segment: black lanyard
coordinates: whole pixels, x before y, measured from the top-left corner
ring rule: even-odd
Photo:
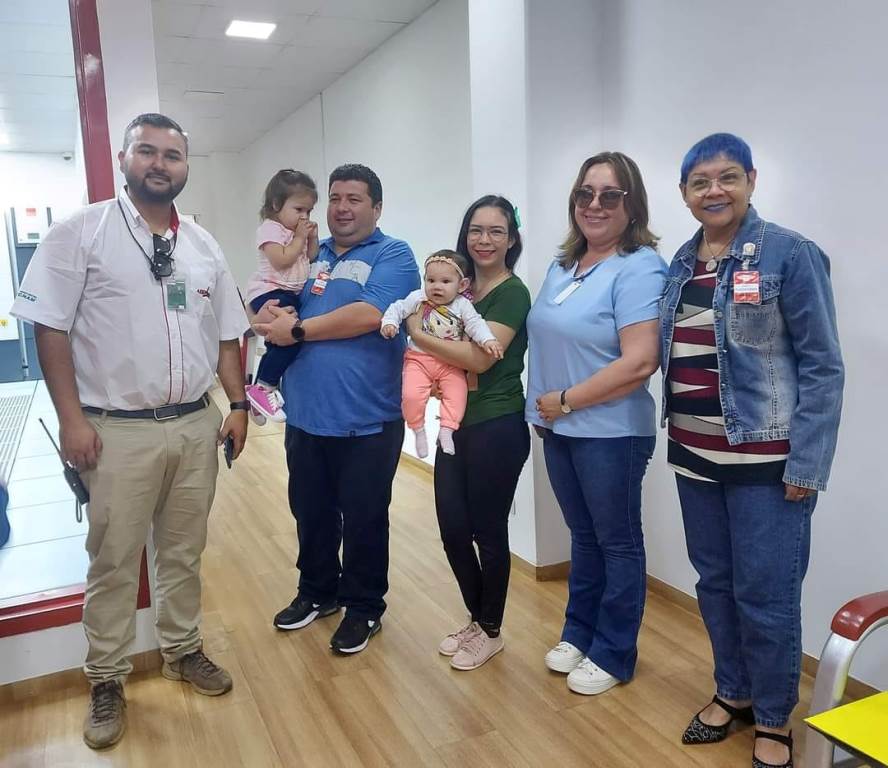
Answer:
[[[119,198],[118,197],[117,203],[125,223],[127,229],[132,239],[146,259],[149,265],[150,270],[157,280],[161,280],[155,273],[156,267],[154,259],[147,253],[139,242],[130,226],[128,219]],[[172,265],[173,260],[173,256],[177,243],[177,232],[173,234],[172,243],[172,248],[167,255]]]

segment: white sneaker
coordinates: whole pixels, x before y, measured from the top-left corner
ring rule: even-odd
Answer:
[[[250,409],[250,415],[254,423],[258,426],[262,426],[266,424],[267,420],[265,416],[263,415],[251,404]]]
[[[596,695],[606,691],[621,683],[618,679],[595,665],[588,657],[584,657],[577,667],[568,674],[567,681],[568,688],[577,693],[585,695]]]
[[[553,671],[565,674],[572,672],[580,663],[584,657],[583,652],[573,645],[565,641],[561,641],[545,655],[545,663],[548,668]]]

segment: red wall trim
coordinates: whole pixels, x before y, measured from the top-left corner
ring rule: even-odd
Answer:
[[[0,601],[0,638],[76,623],[82,620],[84,593],[84,584],[72,586]],[[137,609],[150,607],[150,590],[149,586],[146,555],[143,550],[141,560]]]
[[[114,179],[108,123],[108,117],[96,0],[69,0],[75,65],[87,183],[88,198],[91,203],[115,197]]]

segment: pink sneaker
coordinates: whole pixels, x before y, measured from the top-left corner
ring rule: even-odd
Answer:
[[[260,385],[250,385],[246,387],[246,395],[252,406],[258,413],[273,422],[281,423],[286,421],[286,414],[283,409],[283,399],[277,389],[267,389]]]
[[[480,626],[474,621],[459,630],[446,636],[439,645],[438,650],[441,655],[452,657],[458,652],[462,644],[479,632],[483,632]]]
[[[456,669],[468,671],[478,668],[496,654],[504,649],[504,642],[501,634],[494,638],[489,637],[483,630],[465,640],[451,660],[451,666]]]

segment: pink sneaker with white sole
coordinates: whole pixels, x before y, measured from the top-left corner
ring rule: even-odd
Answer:
[[[260,385],[251,385],[246,388],[246,395],[252,406],[260,415],[273,422],[281,423],[286,421],[286,414],[283,408],[283,399],[277,389],[267,389]]]

